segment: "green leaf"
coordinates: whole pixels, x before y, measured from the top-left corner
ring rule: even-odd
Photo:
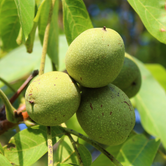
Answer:
[[[1,153],[0,155],[0,166],[12,166],[9,161],[8,161],[6,157],[4,157]]]
[[[0,36],[2,40],[3,44],[3,50],[8,50],[16,47],[17,46],[16,39],[18,35],[20,27],[19,20],[17,12],[17,9],[14,0],[2,0],[0,4]]]
[[[136,166],[151,166],[153,162],[155,155],[158,149],[160,143],[159,139],[153,139],[149,140],[143,135],[137,135],[133,137],[126,142],[121,149],[119,154],[118,155],[117,159],[123,166],[127,166],[131,165]]]
[[[53,62],[55,63],[57,70],[59,66],[58,52],[59,38],[58,19],[58,14],[59,0],[56,0],[55,3],[52,16],[50,28],[49,35],[48,43],[47,52],[52,61]],[[39,22],[39,35],[41,42],[42,43],[43,43],[44,35],[48,20],[49,13],[51,2],[52,1],[45,1],[43,5],[41,10]]]
[[[93,26],[90,19],[88,12],[83,1],[84,0],[62,0],[63,10],[63,19],[64,29],[68,44],[70,45],[70,44],[79,34],[88,29],[93,28]]]
[[[161,1],[155,0],[127,0],[137,13],[141,19],[143,23],[149,32],[162,43],[166,43],[166,16],[165,18],[166,7],[165,0],[159,0]]]
[[[115,164],[102,153],[101,153],[97,158],[92,164],[91,166],[100,166],[104,165],[105,166],[115,166]],[[114,146],[110,146],[105,149],[116,158],[117,158],[117,156],[119,153],[122,147],[129,139],[136,135],[135,132],[131,132],[127,140],[127,141],[126,141],[123,143],[119,145]]]
[[[26,40],[33,26],[33,22],[35,11],[35,1],[33,0],[24,1],[20,0],[14,0],[17,7],[17,11],[19,16],[20,22],[23,32],[25,39]]]
[[[31,128],[28,128],[21,131],[11,138],[8,144],[4,148],[4,153],[6,158],[11,162],[16,164],[17,165],[25,166],[29,166],[33,164],[34,163],[46,153],[48,149],[47,146],[46,141],[47,143],[47,135],[46,128],[47,127],[38,125]],[[52,130],[53,144],[57,142],[62,135],[64,134],[62,130],[58,127],[52,127]]]
[[[166,104],[166,98],[165,91],[161,86],[154,78],[151,73],[147,70],[143,63],[142,63],[138,60],[134,59],[140,69],[142,77],[142,83],[141,88],[139,92],[135,97],[136,107],[138,110],[140,114],[141,118],[141,122],[144,128],[148,133],[161,139],[162,142],[165,148],[166,148],[166,134],[165,130],[166,130],[165,124],[166,110],[165,112]]]
[[[62,162],[64,163],[68,163],[68,164],[70,163],[79,164],[77,158],[76,153],[75,155],[75,151],[72,145],[72,144],[67,136],[64,137],[64,138],[60,140],[60,144],[56,152],[54,158],[55,156],[55,160],[53,161],[57,161],[54,163],[58,163],[57,164]],[[80,155],[84,165],[86,166],[90,166],[92,161],[91,155],[87,148],[83,145],[81,144],[77,144],[78,151]],[[77,139],[77,137],[71,136],[75,139]]]
[[[28,53],[32,53],[33,49],[34,42],[35,38],[36,31],[38,24],[35,22],[34,21],[33,27],[29,35],[28,36],[28,37],[25,43],[26,48]]]
[[[62,163],[58,163],[58,165],[56,166],[80,166],[76,164],[70,164]]]
[[[2,146],[0,142],[0,154],[4,154],[4,151]]]
[[[40,64],[42,49],[41,45],[39,41],[35,41],[34,44],[34,49],[32,53],[30,54],[26,52],[26,50],[25,46],[21,46],[15,49],[9,53],[4,57],[0,60],[0,77],[4,79],[8,82],[12,82],[30,74],[30,72],[31,72],[36,69],[39,69],[40,65]],[[60,39],[59,46],[59,50],[60,48],[59,59],[60,64],[59,66],[59,70],[62,71],[65,69],[65,60],[64,62],[66,52],[68,48],[68,45],[66,39],[64,35],[60,36],[59,37],[59,41]],[[48,72],[52,70],[51,68],[51,64],[50,57],[49,59],[47,55],[46,57],[45,72]],[[2,87],[4,85],[0,80],[0,87]]]
[[[147,64],[145,65],[146,67],[151,73],[154,77],[166,91],[166,71],[164,67],[159,64]]]

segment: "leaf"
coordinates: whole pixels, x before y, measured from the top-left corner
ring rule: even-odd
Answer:
[[[50,28],[49,35],[48,43],[47,52],[52,61],[53,62],[55,63],[57,70],[59,66],[58,51],[59,40],[58,18],[58,14],[59,0],[56,0],[55,3],[52,16]],[[51,1],[45,1],[43,5],[41,10],[39,22],[39,35],[42,45],[43,43],[44,35],[48,20],[49,11],[50,9]]]
[[[0,161],[0,166],[12,166],[9,161],[8,161],[6,157],[4,157],[1,153],[0,155],[0,159],[1,163]]]
[[[26,40],[33,26],[33,22],[35,11],[35,1],[33,0],[24,1],[22,0],[14,0],[17,7],[18,17],[19,15],[20,22],[23,32],[25,39]]]
[[[166,7],[165,0],[159,0],[161,1],[155,0],[127,0],[137,13],[141,19],[143,23],[147,29],[151,34],[153,36],[159,40],[161,42],[166,44],[166,15],[165,17]]]
[[[159,139],[153,139],[149,140],[143,135],[136,135],[127,141],[122,147],[119,154],[118,155],[117,160],[120,161],[123,166],[139,166],[143,165],[147,166],[151,166],[153,162],[155,155],[158,149],[160,143]]]
[[[6,158],[11,162],[17,165],[25,166],[29,166],[33,164],[47,152],[47,143],[46,145],[47,139],[47,135],[46,128],[47,127],[38,125],[31,128],[28,128],[21,131],[11,138],[8,144],[4,148],[4,153]],[[52,130],[53,144],[58,141],[60,137],[64,134],[62,130],[58,127],[52,127]]]
[[[65,136],[62,140],[61,138],[60,144],[56,152],[54,158],[55,156],[55,160],[57,164],[62,162],[64,163],[68,163],[68,164],[70,163],[79,164],[77,158],[76,153],[75,155],[75,151],[72,145],[72,144],[67,136]],[[91,161],[92,161],[91,155],[87,148],[83,145],[81,144],[77,144],[78,151],[80,155],[84,165],[86,166],[90,166],[91,165]],[[78,138],[73,136],[72,136],[74,138]]]
[[[4,57],[0,60],[0,77],[4,79],[8,82],[12,82],[30,74],[30,72],[31,72],[36,69],[39,69],[40,65],[40,64],[42,49],[41,45],[39,41],[35,41],[34,44],[34,49],[32,53],[30,54],[26,52],[26,50],[25,46],[21,46],[15,49],[9,53]],[[59,66],[59,70],[62,71],[65,69],[65,60],[64,62],[66,52],[68,47],[67,42],[64,35],[62,35],[58,37],[60,41],[59,44],[59,50],[60,48],[59,59],[60,64]],[[51,64],[50,60],[47,55],[46,57],[45,72],[47,72],[51,71]],[[0,80],[0,87],[2,87],[4,85]]]
[[[147,70],[143,63],[136,59],[134,59],[140,69],[142,77],[142,83],[141,88],[139,92],[136,96],[135,98],[136,106],[140,114],[141,118],[141,122],[145,130],[152,135],[157,137],[160,138],[165,148],[166,148],[166,134],[165,129],[166,131],[165,122],[166,110],[165,112],[166,104],[166,98],[165,91],[160,85],[154,78],[151,73]]]
[[[91,166],[100,166],[104,165],[105,166],[115,166],[115,164],[102,153],[101,153],[97,158],[92,164]],[[123,143],[119,145],[114,146],[110,146],[105,149],[116,158],[117,158],[117,156],[119,153],[122,147],[129,139],[136,135],[135,132],[131,132],[127,140],[127,141],[126,141]]]
[[[27,40],[25,41],[25,45],[28,53],[32,53],[33,49],[34,39],[35,41],[35,35],[38,24],[35,22],[34,21],[33,27],[29,35],[28,36]]]
[[[93,28],[93,26],[90,19],[88,12],[83,1],[84,0],[72,0],[74,1],[68,0],[62,0],[63,10],[63,19],[64,29],[68,44],[70,45],[70,44],[79,34],[88,29]]]
[[[4,154],[4,151],[2,146],[0,142],[0,154]]]
[[[18,35],[20,27],[19,20],[17,12],[17,9],[14,0],[2,0],[0,4],[0,36],[2,40],[3,44],[3,50],[8,50],[16,47],[17,46],[16,39]]]
[[[68,164],[64,163],[60,163],[56,166],[80,166],[76,164]]]
[[[151,73],[155,79],[159,82],[162,87],[166,90],[166,71],[164,67],[159,64],[147,64],[145,65],[146,67]]]

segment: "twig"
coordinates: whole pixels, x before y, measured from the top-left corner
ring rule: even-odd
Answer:
[[[21,123],[21,122],[26,120],[26,118],[27,120],[29,116],[28,116],[27,112],[21,112],[17,114],[17,111],[16,114],[17,119],[18,117],[18,122],[16,123],[12,123],[5,119],[6,120],[0,121],[0,135],[1,135],[7,131],[8,130],[16,126]]]
[[[67,135],[69,138],[75,151],[76,155],[78,159],[79,163],[80,166],[84,166],[79,152],[76,146],[76,144],[74,140],[70,134],[67,134]]]
[[[11,104],[16,100],[22,91],[26,88],[28,84],[31,80],[33,78],[37,75],[38,75],[38,70],[34,70],[33,72],[26,80],[17,91],[11,98],[10,100],[9,100]],[[5,104],[0,110],[0,120],[2,120],[6,119],[5,110]]]
[[[107,157],[117,166],[122,166],[122,164],[114,158],[114,156],[112,155],[102,147],[101,146],[100,144],[89,138],[71,129],[66,128],[59,126],[59,127],[67,133],[69,133],[75,135],[84,140],[88,143],[90,144],[100,151]]]
[[[52,139],[52,134],[51,127],[49,126],[47,126],[47,139],[48,153],[48,166],[53,166],[53,152]]]
[[[48,20],[46,28],[44,35],[43,46],[41,58],[41,60],[39,74],[40,75],[44,73],[45,61],[47,50],[48,43],[49,33],[51,22],[52,15],[55,2],[55,0],[51,0],[51,6],[49,12]]]

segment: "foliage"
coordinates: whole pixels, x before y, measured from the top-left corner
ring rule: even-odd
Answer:
[[[44,40],[45,31],[50,10],[51,0],[31,0],[27,1],[15,0],[0,0],[0,54],[2,53],[4,57],[0,59],[0,87],[10,98],[13,93],[8,87],[2,79],[11,84],[11,86],[17,89],[32,71],[39,68]],[[165,156],[166,143],[165,118],[166,99],[165,95],[166,85],[165,69],[162,65],[156,64],[145,64],[136,58],[134,58],[142,74],[142,84],[140,92],[131,100],[140,114],[141,122],[145,132],[141,134],[131,132],[130,136],[123,144],[111,147],[104,148],[125,166],[131,165],[138,166],[143,165],[150,166],[155,162],[154,158],[160,155]],[[50,27],[45,68],[45,72],[52,71],[53,68],[63,72],[65,68],[64,58],[69,45],[78,35],[87,29],[91,28],[101,20],[97,17],[91,18],[85,5],[83,0],[61,0],[63,1],[56,0],[55,3]],[[17,132],[13,136],[9,136],[10,139],[6,145],[1,138],[2,146],[0,143],[0,165],[7,166],[12,164],[22,166],[35,164],[39,159],[47,153],[47,148],[46,129],[44,126],[36,125],[32,127],[30,122],[24,121],[28,128]],[[159,47],[162,46],[160,42],[166,44],[165,5],[165,1],[151,0],[152,1],[138,0],[129,0],[125,4],[130,4],[141,19],[146,28],[158,41],[156,42]],[[78,165],[77,152],[73,147],[70,139],[63,134],[67,133],[58,126],[52,127],[53,131],[53,144],[59,147],[55,150],[54,157],[54,165]],[[93,154],[96,150],[84,141],[78,139],[79,136],[75,136],[74,140],[84,165],[86,166],[115,165],[102,152],[92,163]],[[119,27],[118,17],[114,13],[101,23],[117,28],[118,33],[122,32],[123,26]],[[66,123],[68,127],[80,132],[82,129],[78,124],[74,116]],[[64,34],[60,34],[60,25],[58,21],[60,17],[60,8],[62,4]],[[24,91],[14,105],[20,108],[20,104],[24,104],[20,97],[24,97]],[[144,57],[144,47],[143,45],[140,56]],[[0,118],[0,126],[3,124],[5,119]],[[30,45],[32,53],[26,53]],[[123,33],[124,41],[128,42]],[[128,52],[130,47],[126,43]],[[110,5],[114,8],[115,2]],[[146,34],[140,34],[146,38]],[[11,126],[17,128],[17,124]],[[6,129],[7,133],[11,131]],[[2,100],[0,103],[2,106]]]

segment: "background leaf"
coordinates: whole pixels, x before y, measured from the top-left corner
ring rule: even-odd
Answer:
[[[90,28],[93,28],[91,21],[89,17],[89,15],[84,3],[83,0],[73,0],[75,1],[67,0],[62,0],[63,10],[63,21],[64,29],[68,44],[70,45],[71,42],[81,33],[86,30]]]
[[[2,146],[0,142],[0,154],[4,154],[4,151]]]
[[[35,1],[33,0],[24,1],[20,0],[14,0],[17,7],[18,17],[19,15],[20,22],[23,32],[25,39],[26,40],[33,26],[33,22],[35,11]]]
[[[127,0],[137,13],[141,19],[143,23],[147,29],[151,34],[152,35],[156,38],[161,42],[166,44],[166,20],[165,11],[166,13],[165,6],[165,0],[159,0],[161,1],[155,0]]]
[[[58,69],[59,63],[58,55],[59,37],[58,20],[58,14],[59,4],[59,0],[56,0],[55,3],[52,16],[50,28],[49,35],[47,51],[48,54],[51,59],[55,64],[57,69]],[[51,3],[51,1],[45,1],[42,7],[40,15],[39,24],[39,35],[41,42],[42,43],[43,43],[44,35],[46,27],[48,21],[48,17]]]
[[[146,67],[151,73],[155,79],[159,82],[162,87],[166,90],[166,71],[164,67],[159,64],[147,64],[145,65]]]
[[[95,159],[91,166],[104,166],[102,165],[107,166],[115,166],[115,164],[102,153],[96,158],[98,159]],[[124,143],[125,144],[130,138],[131,138],[137,134],[135,132],[131,132],[127,140],[127,141],[126,141],[123,143],[119,145],[114,146],[110,146],[105,149],[116,158],[117,158],[117,156],[119,153]]]
[[[56,166],[80,166],[76,164],[68,164],[64,163],[60,163]]]
[[[68,163],[68,164],[70,163],[79,164],[77,158],[76,153],[75,155],[75,150],[74,150],[71,142],[67,136],[64,137],[64,138],[60,140],[60,143],[57,150],[56,151],[54,157],[55,159],[53,160],[57,162],[54,162],[58,164],[59,162]],[[90,166],[92,161],[92,158],[90,153],[87,148],[83,145],[81,144],[77,144],[77,147],[82,160],[84,165],[86,166]],[[77,137],[76,136],[72,136],[76,141]]]
[[[136,103],[136,107],[138,110],[140,114],[141,118],[141,123],[146,131],[150,134],[159,138],[160,138],[165,148],[166,148],[166,134],[165,129],[166,131],[165,122],[166,110],[165,112],[166,104],[166,98],[165,91],[161,86],[154,78],[151,73],[147,70],[143,63],[142,63],[138,60],[135,59],[135,61],[140,69],[142,77],[142,83],[141,88],[138,94],[134,98]]]
[[[25,166],[29,166],[33,164],[47,152],[47,143],[46,145],[47,137],[46,128],[47,127],[38,125],[31,128],[28,128],[21,131],[11,138],[8,144],[4,148],[4,153],[6,158],[11,162],[16,164],[17,165]],[[52,127],[52,130],[53,144],[58,141],[60,137],[64,134],[62,130],[58,127]]]
[[[1,153],[0,155],[0,159],[1,163],[0,161],[0,166],[12,166],[9,161],[8,161],[6,157],[4,157]]]
[[[143,135],[138,135],[134,136],[125,143],[122,147],[119,154],[118,153],[117,159],[123,166],[127,166],[131,165],[136,166],[146,165],[147,166],[151,166],[153,162],[155,155],[158,149],[160,143],[159,139],[153,139],[149,140]]]
[[[4,57],[0,60],[0,77],[1,77],[7,81],[10,82],[17,80],[21,78],[30,74],[30,72],[31,72],[36,69],[39,69],[40,65],[40,64],[42,49],[41,45],[39,41],[35,41],[34,46],[33,52],[30,54],[26,52],[26,49],[23,45],[15,49],[9,53]],[[60,42],[59,43],[59,61],[60,65],[59,66],[59,70],[62,71],[65,69],[65,60],[64,62],[66,52],[68,48],[68,45],[66,39],[64,35],[59,36],[59,38]],[[46,61],[45,72],[48,72],[52,70],[51,66],[51,62],[47,55],[46,57]],[[0,88],[4,85],[0,80]]]
[[[2,40],[3,44],[3,50],[8,50],[16,47],[17,46],[16,39],[18,35],[20,27],[19,20],[17,12],[17,9],[14,0],[2,0],[0,4],[0,36]]]

